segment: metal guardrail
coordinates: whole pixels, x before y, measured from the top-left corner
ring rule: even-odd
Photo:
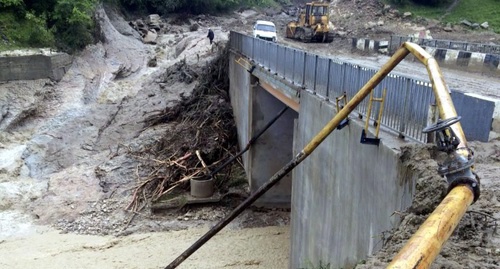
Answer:
[[[469,52],[474,52],[500,55],[500,45],[492,45],[477,43],[436,39],[429,39],[414,37],[404,36],[392,35],[390,40],[389,47],[391,54],[401,46],[405,42],[411,42],[423,47],[428,47],[457,50]]]
[[[297,49],[256,38],[232,31],[230,35],[230,45],[232,49],[251,59],[274,74],[327,100],[334,100],[345,92],[349,98],[355,95],[358,91],[377,71],[369,68],[331,58],[324,57]],[[429,109],[430,105],[436,103],[430,83],[390,73],[374,90],[374,97],[380,97],[384,88],[387,89],[385,105],[381,125],[397,133],[402,136],[411,138],[424,143],[427,143],[427,136],[420,131],[427,126]],[[356,110],[361,116],[366,117],[367,113],[368,100],[363,100]],[[375,120],[380,104],[374,102],[373,107],[372,120]]]

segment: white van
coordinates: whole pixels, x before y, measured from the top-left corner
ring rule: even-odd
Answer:
[[[259,20],[254,24],[253,31],[253,37],[275,42],[277,41],[277,37],[275,24],[273,22],[261,20]]]

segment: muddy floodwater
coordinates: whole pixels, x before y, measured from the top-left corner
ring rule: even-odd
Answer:
[[[163,268],[180,254],[201,236],[208,229],[190,229],[180,231],[134,234],[123,237],[65,234],[52,230],[40,231],[27,237],[22,237],[0,240],[0,268],[36,268],[40,269],[59,268],[98,268],[102,269],[121,268],[137,269]],[[283,227],[270,227],[235,230],[231,229],[223,230],[177,268],[191,269],[230,268],[274,269],[288,268],[289,244],[289,226]]]

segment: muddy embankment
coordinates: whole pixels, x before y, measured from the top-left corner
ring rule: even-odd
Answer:
[[[218,24],[219,18],[203,16],[185,19],[181,24],[177,18],[172,18],[175,23],[163,22],[168,26],[153,45],[143,43],[137,34],[121,16],[112,9],[98,11],[102,41],[77,55],[70,69],[61,81],[57,83],[47,80],[6,82],[1,85],[0,98],[2,113],[0,141],[0,158],[2,162],[0,178],[0,220],[2,238],[34,232],[35,225],[49,225],[65,231],[83,234],[120,234],[141,231],[156,231],[201,226],[219,219],[230,209],[222,203],[211,207],[176,210],[161,215],[151,214],[148,208],[151,199],[140,199],[146,195],[151,198],[159,185],[167,178],[181,178],[202,165],[193,151],[200,150],[203,160],[214,165],[235,150],[235,132],[224,83],[225,71],[219,59],[228,38],[228,31]],[[288,223],[288,212],[259,212],[241,220],[241,227]],[[180,163],[174,170],[161,166],[188,154],[192,154],[190,163]],[[211,46],[205,35],[209,26],[215,31],[217,45]],[[155,182],[142,189],[136,187],[151,179]],[[227,24],[238,19],[227,17]],[[192,26],[195,22],[199,25],[195,31]]]

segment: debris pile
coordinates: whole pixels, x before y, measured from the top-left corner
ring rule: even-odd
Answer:
[[[128,208],[134,211],[139,210],[145,205],[158,200],[178,187],[187,189],[190,178],[208,178],[212,170],[237,151],[236,129],[227,91],[229,83],[228,78],[225,74],[228,63],[228,49],[226,48],[214,62],[209,64],[208,70],[199,76],[199,83],[190,96],[181,95],[180,100],[176,100],[172,106],[168,106],[164,110],[149,116],[146,121],[146,129],[165,124],[169,126],[168,130],[156,145],[133,154],[143,159],[142,177],[135,189],[133,197]],[[167,69],[164,75],[164,81],[176,80],[187,82],[197,78],[198,74],[189,68],[183,60]],[[216,185],[219,189],[231,177],[232,167],[229,166],[216,175]]]

